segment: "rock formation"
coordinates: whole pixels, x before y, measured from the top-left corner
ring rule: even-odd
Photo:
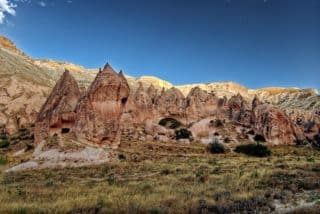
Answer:
[[[132,116],[134,123],[140,124],[146,121],[147,120],[151,120],[155,117],[154,108],[154,102],[147,92],[144,89],[143,85],[140,83],[139,87],[135,94],[133,96],[134,107],[132,113],[133,114]],[[153,94],[150,95],[153,96]],[[149,92],[152,93],[154,92]]]
[[[184,120],[186,119],[186,105],[185,98],[181,91],[178,89],[173,87],[169,89],[161,92],[160,96],[157,97],[156,102],[155,101],[157,110],[162,118],[167,117],[173,117],[177,119]]]
[[[218,104],[218,99],[214,94],[208,93],[198,87],[196,87],[191,90],[186,99],[186,112],[188,120],[188,122],[194,121],[199,119],[217,114]]]
[[[74,132],[79,140],[100,145],[108,145],[115,148],[119,143],[120,139],[120,133],[119,131],[121,115],[127,102],[130,91],[128,84],[121,71],[118,75],[109,64],[106,64],[102,71],[100,70],[95,79],[84,96],[80,100],[76,108],[77,116],[74,128]]]
[[[252,126],[256,133],[264,136],[266,140],[271,142],[276,145],[284,144],[285,145],[293,145],[300,141],[304,141],[304,136],[302,130],[293,123],[290,119],[285,113],[284,111],[269,104],[260,104],[255,98],[253,105],[251,121],[253,123]]]
[[[123,126],[129,127],[129,123],[136,123],[140,132],[144,126],[145,121],[150,119],[156,124],[165,117],[171,117],[177,119],[187,126],[192,122],[211,116],[223,120],[235,122],[234,126],[239,126],[254,129],[264,135],[270,142],[274,139],[280,142],[283,138],[285,143],[290,143],[294,138],[302,140],[312,141],[315,135],[319,135],[320,127],[320,97],[316,89],[282,88],[267,88],[252,90],[233,82],[225,82],[174,86],[170,83],[154,77],[145,77],[137,78],[115,74],[113,74],[117,82],[122,82],[121,85],[125,85],[127,91],[129,86],[131,92],[126,103]],[[122,90],[116,93],[114,88],[109,89],[114,94],[105,93],[98,95],[90,88],[86,91],[90,84],[97,85],[93,81],[99,69],[89,69],[66,62],[58,62],[50,60],[36,60],[32,59],[17,48],[14,43],[4,37],[0,37],[0,126],[9,135],[13,135],[21,128],[30,128],[37,120],[35,137],[37,141],[44,138],[50,133],[60,133],[62,129],[61,123],[65,125],[69,123],[61,122],[66,120],[72,123],[73,115],[72,111],[68,116],[60,109],[56,110],[53,104],[46,103],[47,113],[41,107],[47,98],[56,83],[67,67],[85,95],[81,99],[82,104],[78,103],[78,109],[84,119],[75,119],[77,123],[78,135],[84,140],[93,139],[94,142],[99,144],[102,136],[108,135],[106,142],[112,141],[111,132],[116,134],[117,121],[114,127],[103,134],[101,130],[94,126],[92,122],[85,126],[84,121],[90,121],[89,116],[98,120],[95,115],[111,114],[110,120],[116,120],[117,116],[123,109],[121,103],[114,98],[115,94],[125,94]],[[87,132],[93,131],[92,136],[80,132],[82,124]],[[60,97],[58,102],[69,103],[67,99]],[[264,126],[262,118],[266,118],[267,124],[269,131]],[[108,98],[104,104],[98,97]],[[43,114],[48,114],[48,118],[40,118]],[[143,86],[143,90],[139,89],[140,81]],[[92,110],[96,113],[86,112]],[[46,128],[41,130],[38,126]],[[65,127],[64,133],[69,128]],[[292,126],[291,130],[287,127]],[[292,133],[285,134],[281,132]],[[73,126],[70,131],[74,130]]]
[[[65,132],[69,132],[73,126],[76,119],[76,114],[75,112],[76,106],[80,97],[80,91],[77,83],[75,79],[70,75],[69,71],[65,71],[64,73],[52,91],[50,95],[45,103],[42,107],[39,113],[35,123],[35,142],[39,143],[43,140],[50,135],[55,133],[60,134]]]
[[[248,125],[250,124],[251,114],[251,109],[247,101],[239,94],[235,95],[237,96],[232,96],[229,100],[227,104],[228,108],[228,115],[229,119],[240,123],[244,125]]]

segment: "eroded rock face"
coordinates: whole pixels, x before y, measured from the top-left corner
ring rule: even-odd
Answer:
[[[100,70],[87,92],[80,100],[76,108],[77,116],[75,124],[74,131],[78,139],[91,143],[102,145],[108,145],[112,147],[117,147],[120,142],[119,130],[121,116],[128,99],[130,91],[128,84],[121,71],[118,75],[108,63],[102,70]]]
[[[133,96],[133,101],[134,105],[132,113],[132,120],[136,123],[142,123],[146,121],[147,120],[151,120],[153,119],[155,115],[154,108],[154,104],[152,99],[149,95],[147,91],[145,91],[143,85],[140,83],[139,87],[136,92]]]
[[[55,133],[57,134],[61,134],[61,132],[69,132],[75,123],[76,117],[75,109],[77,104],[80,97],[80,91],[77,83],[75,79],[70,75],[69,71],[65,71],[64,73],[52,91],[50,95],[45,103],[42,107],[37,117],[35,124],[35,142],[38,143],[45,139],[48,136]]]
[[[201,119],[202,118],[210,116],[217,114],[218,105],[219,101],[217,97],[213,94],[210,93],[210,94],[203,90],[198,87],[196,87],[191,90],[186,99],[186,113],[188,118],[188,122]]]
[[[161,94],[157,97],[156,102],[155,101],[157,110],[162,118],[167,117],[173,117],[178,119],[185,120],[186,116],[186,101],[184,96],[180,90],[176,88],[173,87],[167,90],[162,90]]]
[[[253,117],[252,125],[256,133],[263,135],[266,139],[276,145],[284,144],[285,145],[294,145],[299,141],[303,141],[305,137],[301,129],[295,125],[285,113],[285,112],[280,109],[268,104],[262,104],[258,105],[253,105],[254,107],[252,111]]]
[[[238,122],[244,125],[248,125],[250,124],[251,116],[251,109],[247,101],[239,94],[235,95],[237,96],[232,96],[229,100],[227,104],[228,108],[228,116],[230,120]]]

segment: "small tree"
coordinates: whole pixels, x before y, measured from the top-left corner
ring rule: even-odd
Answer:
[[[259,134],[257,134],[254,136],[254,140],[257,142],[266,142],[266,140],[264,136]]]
[[[192,133],[187,129],[186,128],[183,128],[179,129],[175,131],[176,137],[177,140],[182,139],[190,139],[188,138],[192,137]]]
[[[249,156],[264,157],[269,156],[271,155],[271,151],[268,148],[268,147],[259,143],[256,143],[252,144],[238,145],[235,150],[235,152],[239,153],[243,153],[249,155]]]
[[[225,148],[223,144],[219,142],[219,140],[215,138],[212,142],[208,144],[207,148],[210,153],[215,153],[213,154],[219,153],[223,153],[225,152]]]
[[[9,140],[5,139],[1,140],[0,141],[0,148],[5,148],[9,146],[10,144]]]

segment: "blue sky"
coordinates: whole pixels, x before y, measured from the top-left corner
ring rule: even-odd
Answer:
[[[197,1],[179,0],[89,0],[0,0],[0,33],[12,39],[21,49],[34,58],[47,58],[72,62],[90,68],[102,67],[108,60],[115,69],[123,69],[127,74],[137,77],[143,75],[153,75],[177,84],[223,81],[234,81],[251,88],[272,86],[312,88],[320,88],[320,0],[201,0]]]

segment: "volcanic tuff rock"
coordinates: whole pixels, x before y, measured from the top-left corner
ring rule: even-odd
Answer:
[[[213,93],[209,93],[205,91],[198,87],[194,87],[190,92],[186,98],[186,113],[188,120],[188,122],[194,121],[199,119],[217,114],[219,100]]]
[[[175,117],[178,119],[185,120],[186,116],[186,103],[184,95],[183,95],[179,89],[173,87],[169,89],[164,91],[157,97],[156,102],[155,100],[157,110],[161,116],[162,117]]]
[[[227,104],[228,106],[228,115],[229,119],[240,123],[244,125],[250,125],[251,115],[251,107],[247,101],[239,94],[235,95],[237,96],[232,96],[229,100]]]
[[[130,106],[131,114],[131,119],[133,123],[140,123],[140,124],[155,117],[154,101],[151,96],[157,96],[151,93],[154,93],[153,89],[147,91],[145,91],[142,83],[140,83],[138,88],[135,93],[132,97],[132,102]],[[148,91],[152,94],[149,95]]]
[[[276,145],[283,144],[288,145],[292,145],[305,140],[305,137],[302,130],[293,122],[290,119],[285,113],[285,112],[280,109],[269,104],[256,104],[259,103],[255,100],[255,104],[253,105],[252,114],[252,126],[256,133],[261,135],[265,137],[269,141]]]
[[[35,127],[35,142],[39,143],[43,140],[50,135],[54,134],[60,134],[64,132],[68,132],[73,127],[76,117],[75,109],[77,104],[80,97],[80,91],[77,83],[75,79],[70,75],[69,71],[65,71],[60,79],[49,96],[47,100],[41,109],[36,120]]]
[[[263,113],[255,114],[251,114],[251,103],[255,96],[262,101],[255,106],[262,105],[261,103],[269,103],[288,116],[290,121],[298,126],[308,138],[312,139],[315,132],[319,132],[320,124],[319,120],[320,102],[320,97],[315,89],[281,88],[267,88],[252,90],[246,88],[236,83],[230,82],[185,85],[181,86],[176,86],[175,89],[169,89],[174,86],[170,83],[154,77],[148,77],[134,78],[126,75],[127,81],[131,90],[126,110],[125,116],[133,115],[132,119],[136,118],[129,108],[135,109],[134,96],[136,96],[139,105],[146,106],[146,109],[150,109],[150,98],[153,105],[152,113],[140,114],[137,121],[139,122],[145,120],[140,118],[153,116],[155,122],[167,116],[172,116],[183,119],[181,122],[191,121],[200,117],[213,114],[222,118],[229,118],[240,124],[247,125],[249,117],[250,119],[250,125],[254,124],[255,116],[266,115]],[[17,129],[33,124],[38,112],[48,96],[55,83],[61,76],[66,68],[70,70],[70,74],[75,78],[82,91],[85,91],[93,81],[99,69],[88,69],[71,63],[52,61],[54,60],[36,60],[32,59],[15,47],[14,43],[5,38],[0,40],[0,126],[4,125],[5,129],[9,134],[13,134]],[[139,87],[140,81],[143,86],[143,92],[136,93]],[[239,93],[243,99],[234,97]],[[202,90],[196,89],[192,89],[198,87]],[[218,102],[217,107],[214,102]],[[214,112],[216,108],[217,113]]]
[[[86,93],[80,100],[76,109],[77,117],[74,128],[74,131],[78,139],[91,142],[97,144],[114,146],[115,148],[119,143],[120,132],[119,131],[121,115],[127,102],[130,91],[129,86],[121,71],[118,75],[109,64],[106,64],[102,71],[101,69]]]

